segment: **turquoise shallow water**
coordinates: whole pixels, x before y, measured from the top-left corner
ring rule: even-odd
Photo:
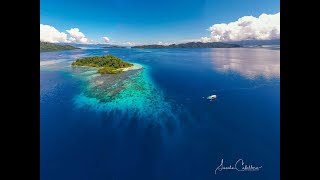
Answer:
[[[165,121],[169,120],[173,121],[177,121],[178,111],[173,112],[173,105],[167,100],[165,98],[162,91],[157,87],[149,76],[148,71],[148,67],[144,65],[143,69],[127,71],[122,74],[116,75],[101,75],[95,74],[96,70],[84,70],[85,72],[80,73],[80,76],[85,79],[87,84],[83,88],[83,92],[74,98],[74,102],[75,108],[82,108],[100,113],[105,113],[109,114],[117,111],[117,116],[113,118],[118,123],[120,118],[129,120],[136,117],[142,123],[147,123],[151,121],[161,124]]]
[[[178,104],[170,103],[170,100],[165,98],[162,91],[156,85],[151,78],[149,72],[151,68],[146,65],[135,64],[142,67],[140,68],[126,71],[120,74],[112,75],[107,74],[103,75],[98,74],[96,68],[86,67],[73,67],[69,64],[73,61],[67,59],[63,60],[52,60],[41,62],[41,67],[46,71],[66,72],[71,74],[75,78],[80,80],[84,83],[81,87],[81,92],[73,98],[74,108],[98,113],[111,114],[116,112],[117,116],[112,117],[115,123],[122,119],[127,119],[128,121],[133,118],[139,119],[139,123],[145,124],[151,121],[160,125],[163,125],[164,121],[170,121],[174,122],[179,121],[177,117],[181,111]]]
[[[40,117],[41,179],[118,179],[122,180],[141,179],[221,179],[279,179],[279,165],[280,61],[280,51],[270,48],[239,48],[235,49],[90,49],[40,53]],[[70,65],[76,58],[95,55],[103,55],[110,53],[132,63],[142,64],[143,69],[130,70],[118,75],[98,75],[95,68],[77,67],[73,69]],[[261,172],[242,173],[230,171],[214,174],[214,169],[220,164],[222,157],[226,163],[231,164],[240,158],[249,163],[264,166]],[[218,97],[216,101],[208,102],[205,97],[215,93]]]

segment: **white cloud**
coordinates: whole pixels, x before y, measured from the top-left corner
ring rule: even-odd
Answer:
[[[58,30],[51,26],[47,25],[40,24],[40,41],[50,42],[53,43],[64,42],[68,42],[67,38],[67,34],[62,32],[59,32]]]
[[[133,46],[136,44],[133,42],[126,42],[122,44],[125,44],[123,45]]]
[[[199,38],[195,39],[197,38],[193,38],[191,39],[186,39],[180,40],[176,42],[172,42],[175,43],[183,43],[194,42],[198,42],[199,40]]]
[[[40,24],[40,41],[55,43],[67,42],[68,43],[72,42],[77,43],[89,43],[89,41],[81,31],[77,28],[71,28],[70,30],[66,30],[68,33],[70,37],[68,39],[68,35],[66,33],[58,31],[57,29],[49,25]]]
[[[206,43],[206,42],[210,42],[211,40],[211,38],[205,37],[201,37],[201,40],[199,41]]]
[[[79,43],[88,43],[88,40],[82,32],[79,32],[81,31],[77,28],[71,28],[70,30],[66,30],[69,34],[71,37],[68,39],[72,42]]]
[[[211,38],[206,37],[202,37],[201,40],[203,42],[209,42],[230,41],[253,40],[261,40],[280,39],[280,11],[279,13],[273,14],[267,15],[269,14],[261,14],[258,18],[251,16],[245,16],[240,18],[236,21],[228,24],[223,23],[221,24],[215,24],[208,29],[211,31]]]
[[[110,39],[107,37],[103,37],[103,39],[105,43],[109,43]]]
[[[159,41],[155,44],[160,45],[165,45],[166,46],[171,44],[167,42],[165,43],[161,41]]]

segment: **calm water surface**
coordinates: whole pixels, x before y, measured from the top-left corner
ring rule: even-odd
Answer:
[[[280,51],[276,49],[258,48],[235,48],[231,49],[90,49],[40,53],[40,140],[41,180],[48,180],[110,180],[174,180],[179,179],[190,180],[241,179],[245,180],[254,179],[280,179],[279,155],[280,135]],[[119,57],[126,61],[142,65],[143,69],[128,71],[120,75],[97,75],[95,69],[89,68],[71,67],[70,63],[78,57],[111,54]],[[259,172],[242,172],[227,170],[214,173],[223,158],[225,166],[232,165],[241,157],[247,165],[262,166]],[[213,94],[218,96],[216,101],[206,101],[206,97]]]

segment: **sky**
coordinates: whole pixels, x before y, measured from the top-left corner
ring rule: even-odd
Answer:
[[[51,42],[99,43],[120,44],[134,45],[143,44],[163,44],[178,43],[192,41],[201,41],[205,42],[216,41],[226,41],[252,39],[269,39],[280,38],[280,0],[40,0],[40,40]]]

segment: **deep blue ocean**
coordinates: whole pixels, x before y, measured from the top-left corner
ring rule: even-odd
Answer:
[[[262,180],[280,180],[280,50],[276,48],[191,49],[140,49],[121,48],[117,49],[87,49],[40,53],[40,180],[211,180],[215,179]],[[126,61],[140,65],[142,69],[129,70],[119,75],[99,75],[94,68],[71,67],[70,63],[79,57],[112,54]],[[242,159],[246,165],[262,166],[259,171],[247,171],[225,170],[214,172],[223,159],[225,166],[234,165],[238,159]],[[217,100],[207,101],[206,96],[217,94]]]

